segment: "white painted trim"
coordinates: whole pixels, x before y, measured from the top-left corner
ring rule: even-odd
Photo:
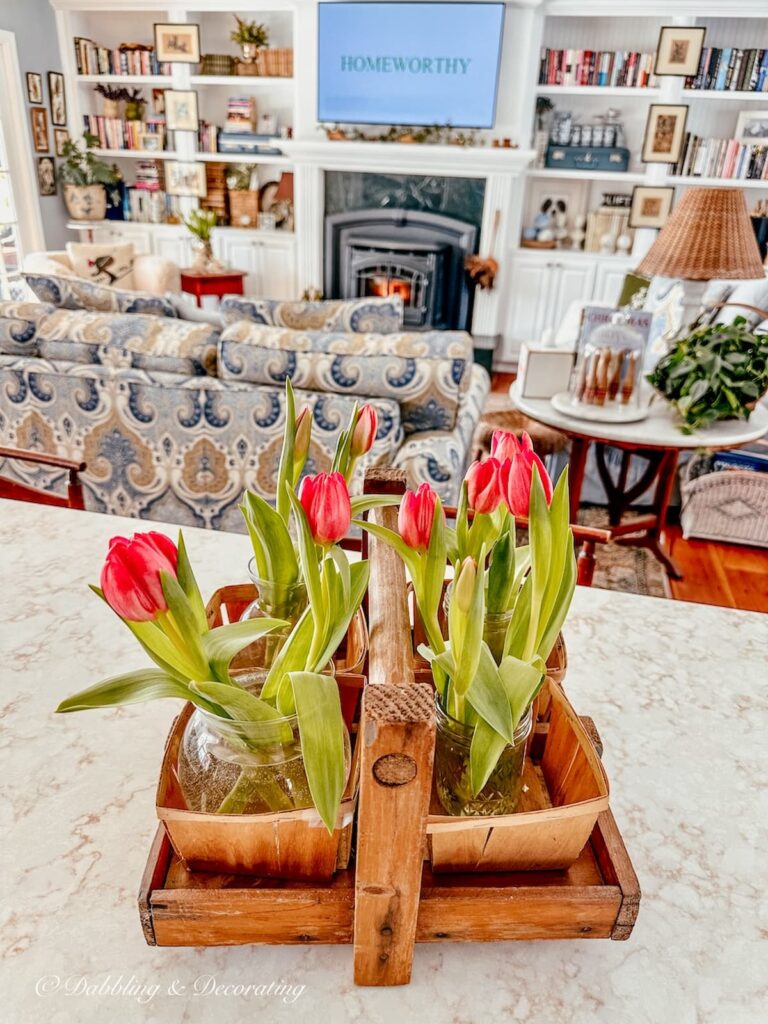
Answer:
[[[0,112],[2,116],[13,195],[19,227],[19,246],[21,259],[29,253],[45,249],[45,243],[40,206],[37,190],[37,171],[32,155],[30,130],[26,112],[27,108],[23,91],[15,34],[5,30],[0,30]]]

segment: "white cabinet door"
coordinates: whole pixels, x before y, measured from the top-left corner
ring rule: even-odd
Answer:
[[[593,296],[595,277],[595,264],[582,258],[569,260],[565,257],[559,257],[554,260],[555,280],[555,287],[549,300],[546,305],[546,319],[545,328],[556,332],[572,303],[590,301]]]
[[[295,264],[293,239],[271,239],[259,233],[242,231],[217,232],[214,248],[216,253],[230,266],[236,269],[246,271],[248,275],[244,283],[245,294],[253,297],[279,299],[295,299]]]
[[[262,294],[268,297],[278,299],[297,299],[295,279],[295,250],[293,245],[289,246],[274,244],[264,241],[262,252]]]
[[[135,255],[149,254],[152,250],[151,240],[149,231],[141,225],[133,225],[129,222],[114,222],[114,224],[100,226],[94,230],[93,235],[94,244],[124,244],[129,243],[133,244]]]
[[[172,231],[159,231],[154,234],[153,241],[153,250],[155,255],[160,256],[173,262],[181,268],[189,267],[193,261],[192,244],[193,240],[191,235],[184,228]]]
[[[551,293],[554,283],[554,275],[551,265],[552,261],[538,258],[530,258],[523,255],[512,257],[512,269],[507,317],[506,343],[507,355],[511,355],[518,349],[521,342],[538,340],[540,336],[546,314],[547,296]]]
[[[601,261],[597,266],[595,285],[593,299],[596,303],[616,306],[621,292],[626,274],[632,269],[632,260],[626,260],[616,256],[614,259]]]

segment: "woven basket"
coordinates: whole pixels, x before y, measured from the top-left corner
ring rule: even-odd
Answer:
[[[681,518],[683,536],[764,547],[768,547],[768,473],[745,470],[722,470],[696,475],[697,469],[701,468],[702,457],[696,457],[687,464],[681,488],[682,503]]]
[[[239,227],[254,228],[258,225],[259,205],[259,191],[235,191],[229,190],[230,226]]]
[[[235,72],[235,60],[231,55],[221,54],[205,54],[202,58],[200,73],[202,75],[232,76]]]

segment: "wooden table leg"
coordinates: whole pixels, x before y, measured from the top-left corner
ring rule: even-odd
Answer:
[[[578,523],[578,516],[581,499],[581,494],[585,473],[588,452],[591,441],[585,438],[573,438],[571,442],[571,451],[568,469],[569,479],[570,522],[574,524]]]

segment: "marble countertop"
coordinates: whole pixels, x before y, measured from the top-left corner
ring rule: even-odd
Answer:
[[[2,684],[2,954],[0,983],[2,1018],[10,1024],[108,1024],[322,1020],[325,1024],[430,1021],[452,1024],[519,1021],[542,1024],[761,1024],[766,1020],[768,851],[766,760],[768,618],[755,614],[579,588],[566,631],[569,652],[568,693],[578,710],[593,717],[603,738],[614,812],[640,879],[643,895],[638,922],[629,941],[417,945],[411,986],[366,990],[353,986],[350,947],[149,948],[144,944],[135,895],[155,828],[154,791],[165,736],[176,709],[172,701],[58,717],[52,711],[62,697],[107,675],[144,665],[141,651],[118,620],[85,587],[97,578],[109,536],[142,528],[136,521],[0,501],[2,538],[0,609]],[[246,578],[247,539],[191,529],[184,532],[203,591]],[[236,987],[261,985],[246,998]]]

